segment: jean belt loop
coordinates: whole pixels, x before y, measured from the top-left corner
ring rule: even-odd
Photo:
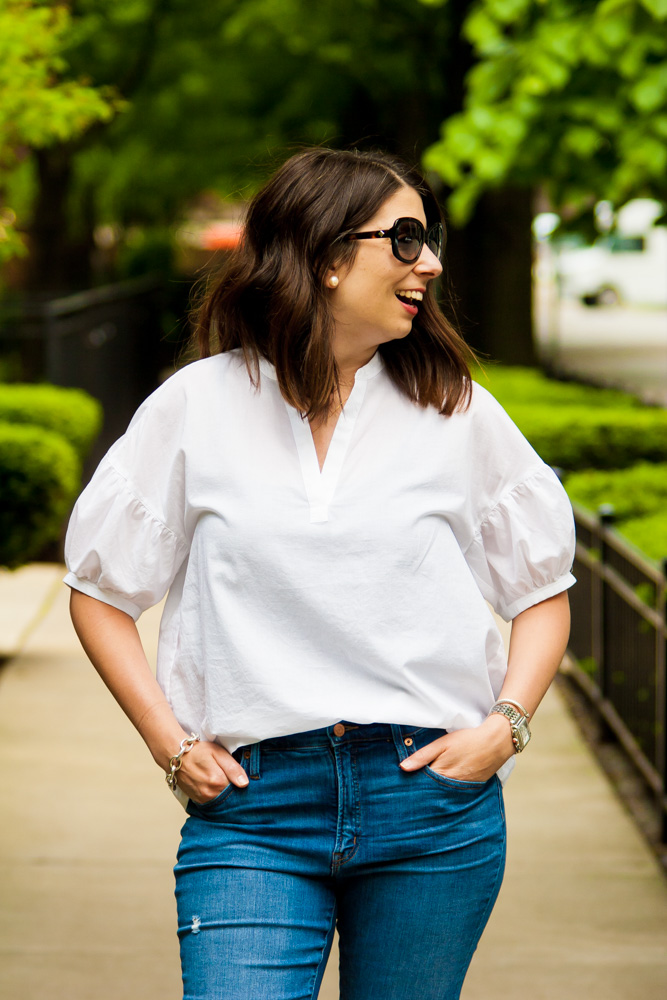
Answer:
[[[405,744],[401,725],[391,724],[391,728],[392,734],[399,760],[399,762],[409,757],[410,751]]]
[[[251,745],[251,751],[249,763],[249,777],[252,779],[260,779],[260,743],[257,742]]]

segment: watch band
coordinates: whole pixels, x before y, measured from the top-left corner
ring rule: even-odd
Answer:
[[[526,710],[522,704],[515,700],[510,698],[502,698],[495,701],[494,708],[498,705],[504,704],[508,704],[513,706],[518,709],[521,713],[526,719],[530,719],[530,713]]]
[[[493,705],[488,715],[495,714],[500,714],[506,717],[510,723],[513,743],[514,743],[516,753],[522,752],[532,736],[528,724],[528,712],[527,714],[521,705],[521,712],[513,705],[517,704],[509,699],[503,699]]]

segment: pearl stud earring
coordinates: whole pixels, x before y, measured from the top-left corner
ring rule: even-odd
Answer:
[[[332,288],[334,288],[338,286],[339,282],[339,278],[335,275],[333,275],[329,280],[328,284]]]

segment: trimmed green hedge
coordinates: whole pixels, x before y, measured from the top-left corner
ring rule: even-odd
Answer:
[[[483,369],[475,369],[472,377],[491,392],[508,412],[516,405],[533,404],[543,405],[552,403],[557,406],[583,406],[587,408],[626,409],[642,408],[643,404],[635,397],[619,390],[594,387],[571,381],[566,381],[550,378],[537,369],[489,364]]]
[[[592,468],[605,469],[621,469],[642,460],[657,462],[667,461],[667,410],[645,406],[633,396],[617,390],[597,388],[548,378],[538,370],[489,366],[484,373],[476,371],[475,378],[496,397],[541,456],[548,464],[570,471]]]
[[[549,378],[537,370],[488,365],[484,371],[476,371],[474,377],[497,398],[546,462],[564,471],[566,488],[572,500],[593,511],[605,502],[614,505],[617,530],[649,557],[656,560],[667,557],[667,410],[644,406],[633,396],[618,390],[604,389]]]
[[[626,469],[613,471],[590,470],[571,474],[565,481],[566,490],[573,501],[593,511],[597,510],[601,504],[608,503],[613,505],[616,519],[614,525],[620,533],[652,559],[661,559],[667,557],[667,463],[652,465],[644,462]]]
[[[73,447],[81,459],[85,457],[98,434],[102,424],[102,408],[99,402],[82,390],[39,384],[0,384],[0,420],[8,423],[38,425],[63,436]]]
[[[570,471],[592,468],[603,469],[621,469],[640,461],[667,462],[667,411],[648,407],[613,410],[605,408],[590,409],[579,406],[555,406],[515,404],[507,407],[508,412],[540,455],[549,464]]]
[[[643,517],[630,519],[618,525],[619,532],[644,553],[654,560],[662,560],[667,558],[667,512],[662,511]]]
[[[71,444],[61,435],[40,427],[0,422],[0,564],[12,569],[35,557],[46,544],[58,538],[62,523],[80,486],[81,466],[80,459]]]
[[[613,503],[617,520],[626,520],[640,517],[660,511],[667,513],[667,463],[659,464],[639,463],[626,469],[613,471],[590,470],[571,474],[564,480],[570,499],[594,511],[603,503]]]

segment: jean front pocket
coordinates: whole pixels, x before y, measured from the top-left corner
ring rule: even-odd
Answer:
[[[435,769],[431,764],[427,764],[421,769],[435,782],[452,789],[476,791],[486,787],[490,779],[483,781],[472,781],[451,777]],[[415,738],[413,752],[422,749],[448,733],[446,729],[422,729],[414,733]],[[437,754],[433,759],[437,759]]]
[[[435,770],[430,765],[426,765],[424,770],[433,780],[450,788],[454,788],[462,790],[469,790],[476,791],[486,787],[491,778],[484,781],[472,781],[453,778]]]
[[[189,800],[188,809],[189,812],[197,811],[204,812],[214,811],[225,802],[230,795],[233,788],[233,783],[229,782],[215,797],[202,803],[198,803],[191,799]]]

